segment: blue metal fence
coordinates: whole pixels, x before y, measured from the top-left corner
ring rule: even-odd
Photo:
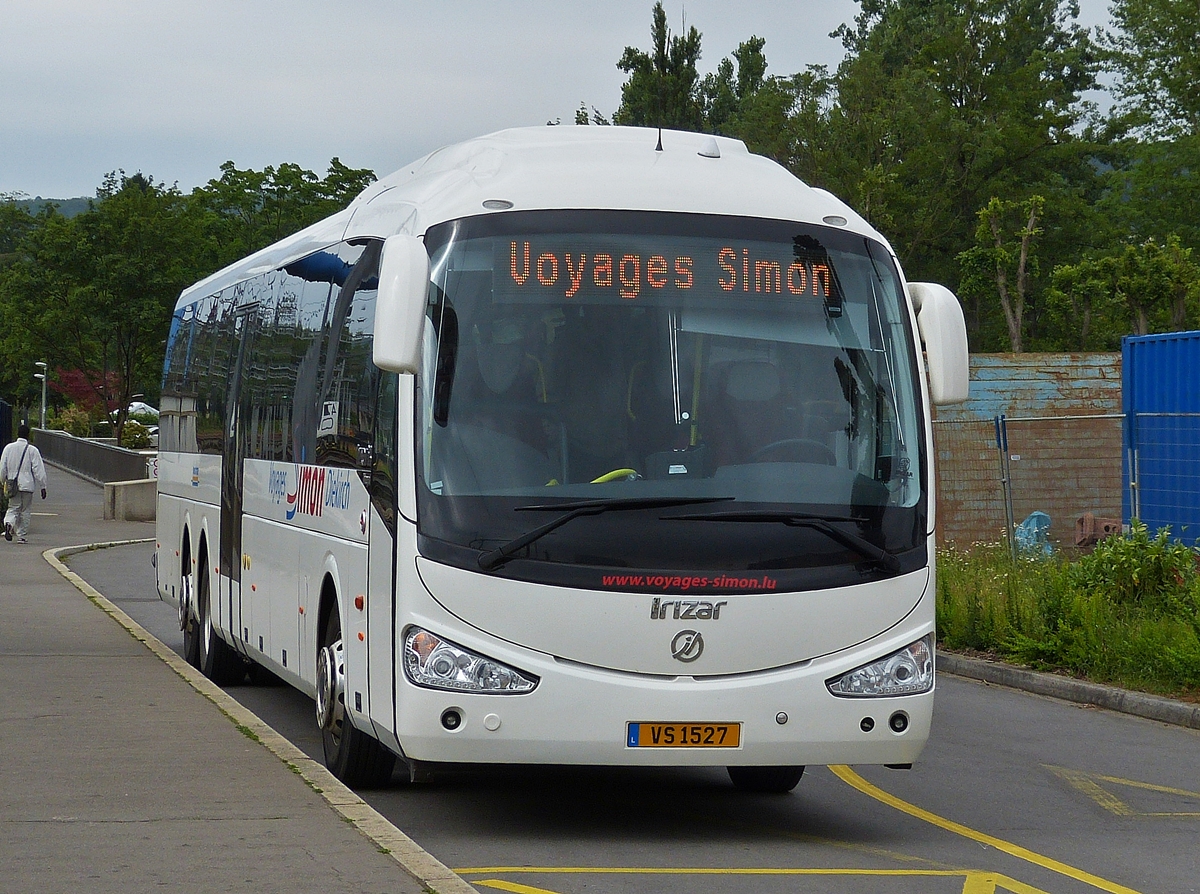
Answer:
[[[1200,540],[1200,332],[1176,332],[1162,335],[1127,337],[1122,343],[1124,433],[1123,492],[1123,518],[1127,522],[1136,517],[1153,532],[1168,526],[1174,535],[1190,545]]]

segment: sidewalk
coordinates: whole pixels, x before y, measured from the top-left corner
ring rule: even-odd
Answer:
[[[36,499],[28,545],[0,541],[0,860],[4,892],[137,892],[164,886],[179,892],[375,892],[472,891],[313,762],[281,739],[169,651],[162,656],[122,626],[129,619],[102,598],[89,597],[55,568],[42,551],[72,545],[153,538],[153,523],[102,521],[102,490],[61,470],[49,467],[49,499]]]

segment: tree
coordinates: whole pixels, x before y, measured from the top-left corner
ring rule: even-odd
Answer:
[[[17,248],[25,236],[36,224],[36,220],[18,200],[22,198],[19,194],[0,193],[0,269],[15,260]]]
[[[1037,262],[1032,250],[1034,239],[1043,232],[1039,225],[1045,208],[1045,199],[1040,196],[1032,196],[1023,202],[1006,201],[993,197],[985,208],[978,212],[977,245],[958,255],[963,271],[962,292],[966,295],[982,295],[991,290],[998,297],[1006,323],[1010,348],[1015,353],[1022,353],[1024,344],[1024,316],[1030,290],[1030,275]]]
[[[1099,347],[1111,350],[1119,347],[1120,337],[1130,333],[1140,335],[1181,329],[1196,321],[1200,287],[1200,267],[1191,259],[1192,249],[1185,248],[1176,236],[1161,242],[1151,239],[1135,244],[1127,244],[1104,256],[1081,259],[1078,263],[1055,268],[1048,300],[1062,314],[1069,313],[1081,318],[1079,349]]]
[[[1112,0],[1110,15],[1118,31],[1104,33],[1101,41],[1107,64],[1119,75],[1114,90],[1117,100],[1115,114],[1124,118],[1125,125],[1155,137],[1200,136],[1200,94],[1195,87],[1200,81],[1200,6],[1193,0]]]
[[[348,168],[335,157],[331,161],[324,179],[292,162],[266,167],[261,171],[240,170],[229,160],[221,166],[221,176],[194,190],[188,200],[191,210],[200,219],[208,263],[214,271],[344,208],[376,178],[372,170]]]
[[[1057,205],[1059,194],[1087,191],[1095,179],[1088,146],[1075,134],[1085,110],[1079,95],[1094,86],[1097,59],[1086,31],[1073,23],[1077,10],[1069,0],[863,0],[861,15],[838,31],[849,53],[834,77],[835,96],[819,156],[825,167],[808,176],[846,198],[895,240],[900,257],[914,276],[952,283],[957,272],[957,256],[972,245],[976,212],[994,196],[1016,198],[1038,193]],[[1086,224],[1078,235],[1086,239]]]
[[[107,411],[116,410],[119,440],[131,396],[157,381],[171,310],[181,289],[199,277],[192,250],[197,241],[181,193],[141,174],[114,173],[107,176],[89,210],[69,220],[49,213],[23,243],[21,257],[8,271],[1,294],[7,319],[22,321],[5,335],[9,352],[29,363],[35,358],[48,360],[50,367],[79,372]]]
[[[656,2],[652,10],[651,51],[647,53],[634,47],[626,47],[616,66],[629,76],[622,88],[622,102],[613,117],[613,124],[667,128],[700,132],[705,130],[703,101],[699,90],[700,78],[697,68],[701,53],[701,35],[693,25],[682,37],[672,35],[666,24],[666,15],[661,2]]]

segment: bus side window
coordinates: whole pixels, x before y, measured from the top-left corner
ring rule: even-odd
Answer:
[[[374,309],[378,285],[378,265],[381,243],[373,242],[365,247],[338,294],[327,321],[326,349],[317,390],[315,410],[317,420],[315,462],[321,465],[358,467],[358,447],[371,445],[373,436],[378,370],[372,362],[371,342],[373,333]]]
[[[395,534],[397,454],[398,374],[385,372],[380,374],[374,421],[373,448],[373,460],[370,490],[371,500],[390,531]]]

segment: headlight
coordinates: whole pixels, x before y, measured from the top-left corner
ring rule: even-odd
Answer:
[[[933,635],[930,634],[898,651],[878,660],[825,682],[829,690],[834,696],[849,697],[883,697],[918,694],[930,691],[933,687],[934,675]]]
[[[413,627],[406,633],[404,649],[404,669],[409,680],[419,686],[452,691],[488,693],[525,693],[533,690],[538,682],[538,678],[520,672],[508,666],[468,650],[420,628]]]

